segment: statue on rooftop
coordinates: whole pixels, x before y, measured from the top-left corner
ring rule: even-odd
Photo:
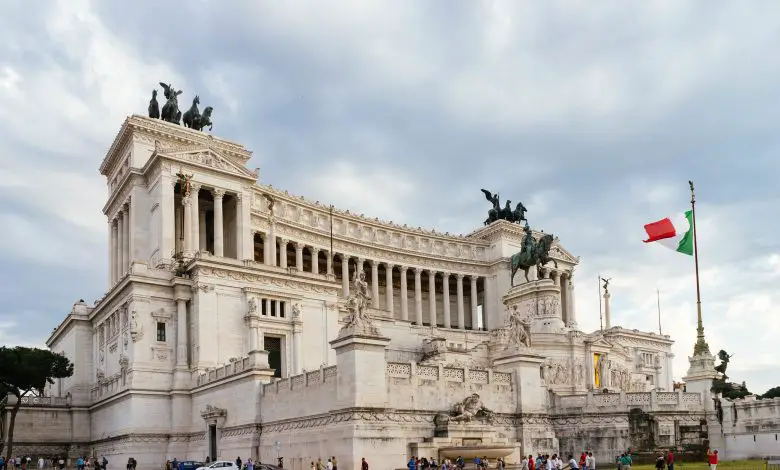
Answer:
[[[485,189],[481,189],[487,200],[492,204],[492,208],[488,212],[488,218],[484,221],[484,225],[487,225],[498,220],[506,220],[513,223],[521,223],[522,221],[526,221],[525,216],[527,209],[520,201],[512,211],[511,205],[512,201],[510,200],[505,201],[505,205],[502,209],[500,202],[499,193],[493,194],[489,191]]]
[[[167,101],[163,107],[161,115],[161,119],[167,122],[176,124],[180,124],[181,116],[181,112],[178,106],[178,96],[184,92],[181,90],[175,90],[172,85],[161,82],[159,83],[164,90],[164,95]]]
[[[212,130],[213,125],[210,119],[213,108],[209,106],[205,108],[203,114],[201,114],[198,108],[198,104],[200,104],[199,97],[200,96],[196,95],[190,108],[183,114],[183,122],[186,127],[201,131],[202,131],[204,127],[209,126],[209,130]]]
[[[149,104],[148,110],[148,114],[150,118],[159,119],[160,117],[160,112],[159,105],[157,99],[157,91],[155,88],[152,93],[152,97]]]

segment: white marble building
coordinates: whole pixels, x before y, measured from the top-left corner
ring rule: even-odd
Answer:
[[[366,455],[382,468],[400,467],[409,456],[490,451],[516,461],[521,453],[577,451],[589,447],[605,455],[645,443],[650,425],[655,445],[684,444],[686,426],[696,428],[704,417],[706,393],[672,391],[671,338],[616,326],[588,334],[578,329],[574,291],[578,259],[556,242],[550,252],[554,260],[526,283],[521,270],[510,287],[509,257],[520,250],[523,227],[500,220],[462,237],[382,221],[306,200],[258,181],[259,171],[244,167],[252,155],[244,146],[158,120],[133,115],[125,121],[99,169],[108,181],[108,199],[104,206],[110,251],[106,294],[92,305],[78,301],[47,341],[50,348],[75,362],[74,376],[52,387],[49,397],[28,401],[17,419],[16,438],[18,452],[104,454],[117,463],[133,456],[144,467],[156,466],[167,458],[258,458],[272,464],[282,454],[287,468],[306,468],[312,459],[334,455],[349,468]],[[379,335],[338,337],[345,320],[351,278],[359,265],[366,272],[371,300],[369,312]],[[443,424],[438,417],[475,392],[491,412],[490,420]],[[529,322],[530,347],[516,342],[508,326],[512,314]]]

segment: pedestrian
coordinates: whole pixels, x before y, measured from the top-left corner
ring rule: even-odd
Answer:
[[[369,466],[365,458],[363,457],[361,460],[361,470],[369,470]]]
[[[708,461],[710,466],[710,470],[715,470],[717,469],[718,459],[718,451],[716,450],[712,451],[708,449]]]

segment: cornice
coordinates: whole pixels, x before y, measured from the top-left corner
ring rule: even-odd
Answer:
[[[133,115],[126,118],[101,164],[99,168],[100,173],[107,177],[111,172],[111,167],[116,163],[114,158],[117,150],[121,148],[127,141],[133,138],[134,133],[138,132],[145,133],[163,140],[179,142],[183,144],[199,144],[218,149],[244,164],[251,158],[252,152],[248,150],[242,145],[222,139],[214,137],[210,134],[163,121],[158,119],[154,119],[139,115]]]
[[[286,288],[328,295],[338,295],[342,287],[340,282],[304,278],[302,277],[268,271],[260,268],[229,266],[198,258],[191,266],[191,271],[194,283],[209,282],[202,277],[223,279],[262,285],[266,288]]]

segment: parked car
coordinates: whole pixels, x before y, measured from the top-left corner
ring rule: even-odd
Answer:
[[[183,461],[179,462],[179,468],[173,470],[196,470],[202,467],[204,467],[205,464],[203,462],[189,461]]]
[[[234,461],[215,461],[208,465],[197,468],[196,470],[224,469],[227,470],[241,470],[237,466]]]

